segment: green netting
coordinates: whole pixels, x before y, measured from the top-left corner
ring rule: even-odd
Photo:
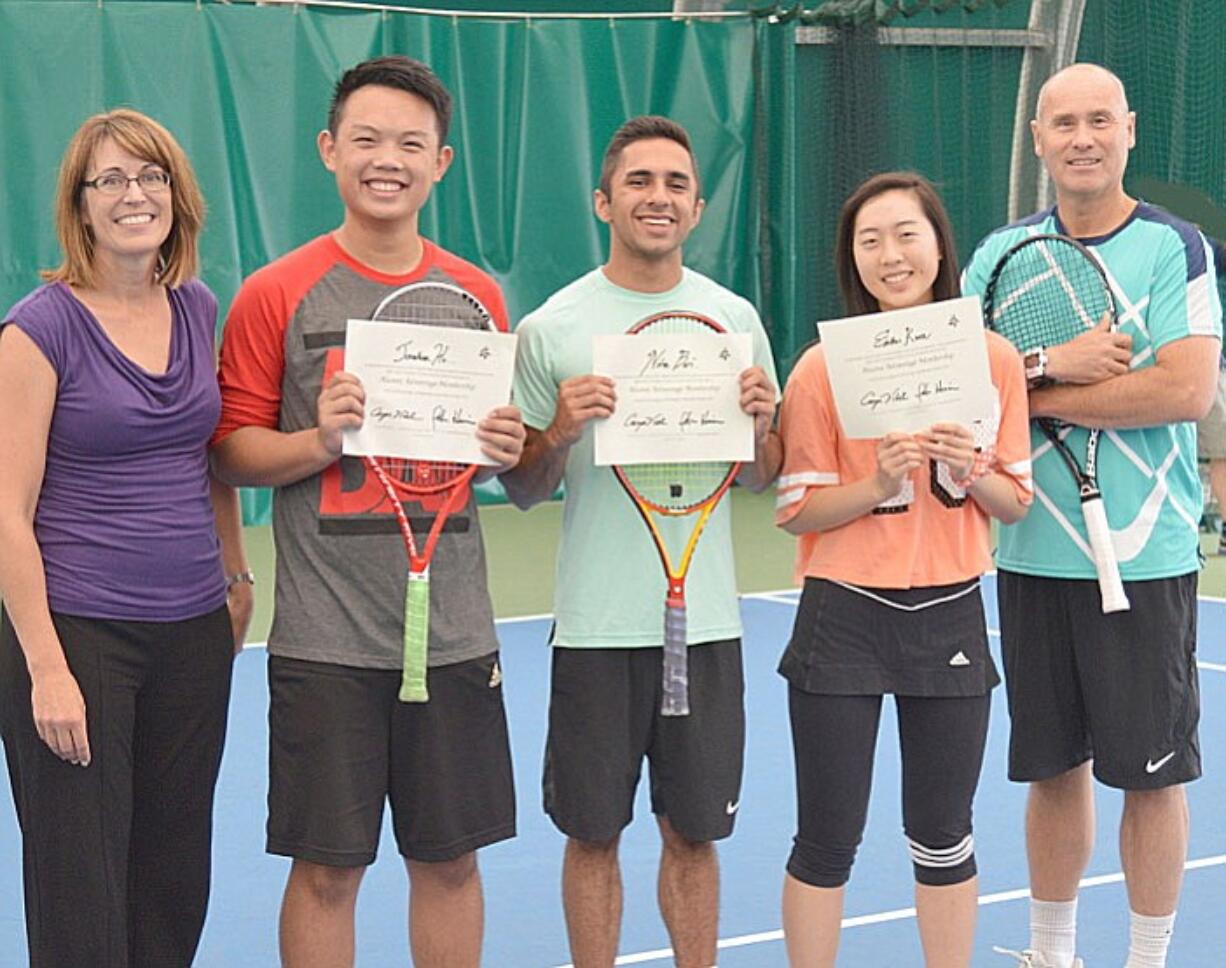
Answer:
[[[798,351],[815,337],[815,321],[843,315],[834,276],[832,253],[838,210],[849,192],[870,174],[900,167],[920,171],[936,184],[950,211],[961,255],[964,259],[981,236],[1004,220],[1015,95],[1022,56],[1021,47],[898,44],[879,33],[878,24],[856,24],[810,34],[810,43],[796,44],[789,32],[764,28],[761,85],[769,119],[762,212],[770,254],[763,267],[764,303],[769,316],[776,355],[786,373]],[[895,18],[891,26],[907,30],[1017,30],[1027,25],[1027,3],[940,12],[935,4],[907,19]]]
[[[840,202],[865,176],[891,168],[912,168],[934,180],[950,212],[962,261],[985,233],[1006,221],[1016,92],[1025,48],[1008,43],[1004,32],[1027,29],[1031,3],[883,2],[879,0],[839,0],[794,11],[791,27],[765,26],[760,46],[761,125],[759,211],[764,226],[763,303],[782,370],[787,372],[797,351],[814,338],[814,321],[842,314],[832,269],[834,231]],[[1218,239],[1226,235],[1226,93],[1226,17],[1222,5],[1208,0],[1088,0],[1077,58],[1102,63],[1121,74],[1138,115],[1138,141],[1125,181],[1129,190],[1197,222]],[[943,27],[978,34],[974,45],[900,43],[885,27],[914,40]],[[803,23],[838,22],[844,25],[818,34],[820,42],[792,43]],[[981,46],[984,31],[1003,32],[996,46]]]
[[[1120,2],[1089,0],[1084,21],[1078,58],[1107,64],[1124,80],[1131,106],[1137,115],[1137,146],[1132,152],[1126,177],[1128,190],[1201,225],[1208,234],[1226,241],[1226,55],[1226,4],[1209,0],[1168,0],[1162,3]]]

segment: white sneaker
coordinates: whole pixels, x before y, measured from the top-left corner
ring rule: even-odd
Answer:
[[[1018,960],[1015,968],[1053,968],[1050,962],[1038,952],[1028,949],[1021,951],[994,946],[993,951],[1000,954],[1012,956]],[[1074,958],[1071,968],[1084,968],[1084,961],[1080,958]]]

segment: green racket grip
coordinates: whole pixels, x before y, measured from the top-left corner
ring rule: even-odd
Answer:
[[[427,574],[410,574],[406,590],[404,624],[404,648],[401,685],[398,699],[403,702],[425,702],[429,699],[426,685],[428,644],[429,610],[429,580]]]

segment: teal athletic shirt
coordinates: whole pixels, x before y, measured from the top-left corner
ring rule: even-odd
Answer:
[[[1098,446],[1098,476],[1123,579],[1144,580],[1184,575],[1198,569],[1198,525],[1204,502],[1197,465],[1195,423],[1185,422],[1133,429],[1104,430]],[[1106,236],[1079,239],[1096,254],[1105,270],[1116,300],[1121,331],[1132,336],[1132,369],[1154,366],[1156,352],[1166,344],[1190,336],[1222,337],[1222,313],[1210,248],[1195,227],[1146,202],[1139,203],[1127,222]],[[1007,570],[1036,576],[1089,579],[1095,577],[1075,482],[1042,433],[1032,426],[1033,469],[1036,499],[1026,519],[1001,529],[996,565]],[[1014,244],[1031,234],[1066,233],[1054,207],[990,234],[978,245],[963,276],[963,293],[982,295],[994,264]],[[1087,431],[1075,427],[1068,438],[1073,455],[1083,456]]]

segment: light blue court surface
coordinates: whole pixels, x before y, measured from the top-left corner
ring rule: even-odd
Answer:
[[[784,683],[773,670],[792,623],[797,593],[748,597],[743,602],[749,729],[745,784],[736,833],[720,847],[723,867],[721,967],[780,966],[786,964],[779,926],[779,891],[794,822],[793,785]],[[540,811],[539,777],[545,729],[548,673],[547,618],[502,622],[500,629],[520,806],[519,838],[481,853],[487,904],[486,964],[495,968],[556,968],[568,962],[558,883],[563,840]],[[198,962],[209,968],[276,965],[276,917],[288,862],[263,854],[266,735],[265,653],[251,648],[237,659],[230,731],[218,794],[213,897]],[[1192,829],[1188,871],[1169,963],[1172,968],[1217,968],[1226,963],[1226,739],[1226,601],[1201,601],[1202,735],[1206,778],[1190,786]],[[911,904],[911,871],[901,832],[897,745],[892,707],[887,704],[868,830],[850,883],[840,965],[856,968],[905,968],[922,964]],[[1002,688],[998,690],[976,813],[976,837],[981,873],[981,913],[974,965],[1010,967],[1010,962],[991,953],[992,944],[1021,947],[1027,942],[1026,875],[1021,833],[1025,790],[1005,780],[1007,719]],[[1126,954],[1127,906],[1113,837],[1121,797],[1099,789],[1099,839],[1081,896],[1079,946],[1089,968],[1119,968]],[[623,839],[625,914],[619,964],[669,965],[666,933],[656,911],[654,880],[658,837],[642,796],[635,821]],[[359,966],[370,968],[407,964],[404,873],[387,830],[383,851],[365,880],[359,905]],[[18,837],[8,795],[0,804],[0,966],[25,965]],[[992,579],[984,583],[991,617],[996,613]]]

